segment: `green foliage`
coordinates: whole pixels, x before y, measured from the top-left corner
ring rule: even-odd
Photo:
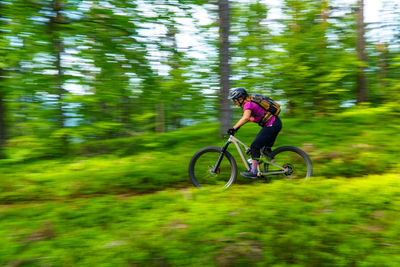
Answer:
[[[112,0],[106,2],[65,0],[41,1],[3,0],[0,4],[2,8],[0,50],[0,119],[1,126],[0,147],[8,139],[25,137],[59,150],[58,155],[71,148],[75,142],[134,136],[141,132],[170,131],[211,118],[216,120],[219,106],[218,47],[216,4],[201,0],[181,1],[150,1],[132,2]],[[387,43],[367,43],[368,63],[362,63],[357,60],[355,47],[356,41],[354,10],[351,5],[331,1],[303,0],[282,1],[282,18],[273,18],[275,7],[264,1],[252,0],[247,2],[233,1],[231,5],[231,51],[232,86],[243,86],[254,92],[267,94],[280,101],[291,115],[305,114],[305,116],[330,114],[340,112],[341,106],[353,103],[356,98],[357,69],[362,64],[367,67],[369,95],[372,103],[381,105],[398,98],[399,62],[396,36]],[[198,15],[207,12],[208,26]],[[196,47],[183,38],[187,33]],[[394,18],[398,13],[390,11]]]
[[[245,181],[239,177],[237,183],[228,190],[213,189],[203,190],[194,189],[189,182],[187,171],[188,162],[195,151],[207,145],[223,145],[224,141],[218,137],[218,124],[205,123],[162,134],[144,134],[133,137],[81,143],[75,144],[68,156],[44,160],[28,160],[28,152],[40,147],[50,149],[45,144],[35,145],[40,140],[26,139],[15,140],[8,149],[12,152],[10,159],[0,161],[0,239],[0,265],[10,266],[17,265],[117,265],[230,266],[269,265],[326,266],[374,265],[395,266],[399,264],[399,240],[400,181],[398,175],[400,167],[394,155],[399,154],[398,124],[400,109],[396,103],[378,107],[359,106],[334,116],[291,119],[282,117],[284,127],[275,145],[296,145],[306,150],[311,157],[316,175],[308,183],[296,185],[283,181],[273,181],[269,184]],[[253,123],[240,128],[237,137],[249,144],[259,128]]]
[[[275,38],[275,42],[283,50],[276,53],[273,59],[274,67],[272,71],[275,75],[273,82],[273,89],[283,92],[284,100],[288,101],[287,107],[294,114],[300,111],[308,114],[337,112],[343,101],[354,99],[355,95],[353,91],[356,82],[354,78],[357,65],[354,44],[348,44],[347,40],[353,35],[352,30],[346,33],[342,32],[344,27],[350,30],[354,25],[341,21],[344,17],[332,19],[329,12],[331,1],[317,1],[313,0],[305,1],[289,0],[285,2],[284,12],[287,18],[283,21],[284,29],[283,33]],[[339,34],[340,38],[335,38]]]
[[[270,83],[272,79],[271,74],[271,59],[274,55],[273,48],[276,44],[271,42],[272,38],[269,27],[266,27],[265,22],[268,11],[268,6],[258,1],[253,1],[249,4],[235,3],[232,8],[232,37],[232,65],[233,75],[238,77],[234,82],[234,87],[244,87],[252,90],[271,94],[271,91],[267,92],[265,91],[271,87]]]
[[[121,195],[86,198],[77,198],[59,202],[49,201],[19,205],[2,206],[0,232],[3,241],[0,247],[0,265],[24,264],[29,265],[111,265],[126,266],[130,265],[217,266],[281,265],[314,266],[319,265],[336,266],[340,265],[395,266],[400,263],[398,234],[400,234],[399,213],[400,182],[396,174],[349,180],[315,180],[303,185],[297,186],[281,181],[270,184],[254,184],[250,186],[236,186],[228,191],[187,189],[161,192],[143,196]]]
[[[354,10],[351,6],[332,6],[332,1],[302,0],[284,0],[282,8],[284,17],[275,21],[270,19],[272,7],[260,0],[232,1],[231,24],[232,85],[248,87],[251,91],[269,94],[284,103],[283,129],[275,145],[294,145],[303,148],[313,160],[315,177],[307,184],[299,186],[275,180],[271,184],[251,183],[239,177],[236,185],[228,191],[191,189],[187,172],[188,162],[195,151],[207,145],[222,146],[226,140],[218,137],[218,123],[197,123],[206,118],[216,119],[218,103],[218,64],[215,4],[203,0],[149,1],[2,0],[0,19],[0,147],[9,157],[0,161],[0,264],[6,266],[251,266],[396,266],[400,264],[399,251],[399,164],[395,155],[400,155],[399,122],[399,76],[398,35],[386,44],[367,44],[368,62],[358,62],[355,51],[356,40]],[[357,69],[366,66],[371,103],[346,109],[342,106],[356,99]],[[177,41],[188,28],[191,24],[192,37],[202,41],[201,57],[191,58],[195,49]],[[239,138],[249,145],[258,129],[257,125],[247,125],[238,132]],[[196,16],[205,10],[210,14],[211,24],[205,26]],[[237,153],[230,146],[231,151],[241,167]],[[169,133],[152,134],[155,130]]]
[[[69,154],[56,158],[57,148],[51,142],[43,143],[43,139],[25,138],[15,139],[7,149],[10,159],[0,161],[0,202],[33,200],[37,198],[57,198],[61,196],[68,196],[136,192],[148,192],[171,187],[181,187],[190,186],[187,171],[189,160],[196,151],[203,147],[212,145],[223,146],[225,140],[218,137],[218,125],[206,123],[162,134],[144,134],[133,137],[78,143],[71,147]],[[398,138],[394,138],[399,131],[398,120],[400,111],[396,103],[376,108],[357,107],[339,115],[301,119],[282,118],[284,128],[278,137],[275,148],[282,145],[294,145],[302,148],[310,155],[316,176],[333,177],[354,177],[395,171],[400,168],[395,155],[400,153]],[[248,124],[241,128],[236,136],[249,145],[260,127],[255,124]],[[235,157],[240,170],[244,169],[235,148],[231,146],[229,150]],[[36,159],[53,156],[53,159],[41,160]],[[239,178],[239,183],[243,183],[244,179]]]

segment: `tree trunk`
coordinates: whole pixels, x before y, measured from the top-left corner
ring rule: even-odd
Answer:
[[[330,11],[331,8],[330,8],[328,0],[321,0],[322,8],[320,14],[320,19],[321,31],[324,35],[323,37],[322,35],[321,47],[323,50],[325,52],[328,42],[326,34],[327,30],[329,26],[328,22]]]
[[[5,91],[2,83],[1,83],[5,77],[4,76],[4,72],[3,68],[0,68],[0,159],[6,158],[5,157],[4,151],[4,147],[6,140],[6,130],[5,119],[6,115],[5,102]],[[0,3],[0,11],[4,7],[3,3]],[[4,40],[2,36],[1,42],[5,41]],[[3,18],[2,14],[0,14],[0,18]],[[6,59],[2,56],[2,60]],[[0,55],[3,56],[3,54]]]
[[[330,13],[330,8],[328,0],[321,0],[321,5],[320,16],[319,27],[320,27],[319,31],[320,33],[319,38],[320,38],[318,50],[316,52],[318,59],[318,65],[325,66],[327,61],[325,56],[329,54],[327,50],[328,43],[327,32],[329,27],[329,23],[328,21]],[[319,91],[314,97],[314,104],[315,110],[321,113],[324,113],[329,105],[326,104],[326,97],[325,92]],[[325,69],[318,74],[322,75],[327,75],[327,71]]]
[[[52,43],[53,42],[55,57],[56,58],[55,65],[57,73],[56,76],[56,82],[57,106],[57,129],[65,129],[65,116],[63,108],[63,98],[64,94],[63,83],[63,70],[61,64],[61,55],[64,50],[62,41],[60,37],[59,31],[59,27],[57,25],[66,23],[61,13],[62,7],[61,0],[53,0],[53,9],[56,15],[50,21],[50,30],[53,37]],[[67,150],[68,148],[68,141],[66,135],[62,135],[61,140],[62,149]]]
[[[386,80],[389,66],[388,61],[388,51],[386,43],[382,42],[383,43],[379,43],[375,46],[379,54],[378,64],[377,64],[379,68],[378,71],[378,82],[380,93],[380,95],[385,96],[383,95],[388,95],[386,91],[388,86]],[[394,97],[389,96],[388,100],[393,98]]]
[[[221,90],[220,95],[220,113],[221,127],[220,131],[221,135],[225,133],[226,129],[230,128],[232,123],[231,112],[231,107],[230,102],[228,99],[230,84],[229,47],[230,12],[229,0],[219,0],[219,10],[218,8],[219,16],[219,23],[220,45],[219,53],[220,61],[220,86]]]
[[[6,136],[5,113],[5,108],[4,93],[3,88],[0,87],[0,159],[1,159],[5,158],[4,151],[4,147],[6,140]],[[0,80],[4,79],[3,78],[3,69],[0,68]]]
[[[129,93],[125,90],[123,90],[120,99],[121,110],[120,117],[120,121],[123,125],[124,129],[127,130],[131,128],[130,119],[131,112],[131,108],[132,104],[130,99],[128,95]]]
[[[364,0],[359,0],[358,4],[357,19],[357,48],[358,58],[362,65],[358,68],[357,83],[357,103],[367,102],[368,98],[368,94],[367,81],[365,73],[366,65],[367,64],[366,59],[366,55],[365,48],[366,44],[365,39],[365,34],[364,11]]]
[[[165,132],[165,109],[164,104],[156,104],[155,109],[156,107],[156,132],[159,133]]]

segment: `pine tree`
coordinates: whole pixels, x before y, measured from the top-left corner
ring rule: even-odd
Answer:
[[[230,86],[230,56],[229,49],[230,45],[229,41],[230,29],[230,9],[229,0],[219,0],[218,3],[219,25],[220,39],[219,55],[220,59],[220,90],[221,88],[220,97],[220,114],[221,128],[220,133],[225,134],[226,129],[231,128],[231,109],[230,102],[228,98]]]

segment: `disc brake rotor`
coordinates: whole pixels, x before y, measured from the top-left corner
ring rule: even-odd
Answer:
[[[289,164],[285,164],[284,163],[283,168],[285,168],[285,175],[288,176],[292,175],[294,171],[294,169],[293,165]]]

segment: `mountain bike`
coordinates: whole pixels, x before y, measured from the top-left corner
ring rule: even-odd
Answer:
[[[211,185],[218,185],[226,188],[235,183],[237,177],[238,169],[236,162],[231,153],[227,151],[229,145],[233,142],[242,160],[247,171],[250,171],[250,163],[251,159],[247,160],[240,145],[245,149],[245,153],[249,155],[250,148],[236,137],[230,134],[229,138],[223,147],[209,146],[201,149],[194,154],[189,164],[189,176],[194,186],[199,187],[205,187]],[[281,146],[272,151],[270,148],[263,148],[259,162],[257,178],[269,182],[271,177],[288,180],[297,183],[302,183],[306,181],[311,177],[313,172],[312,163],[308,155],[304,151],[297,147],[291,146]]]

